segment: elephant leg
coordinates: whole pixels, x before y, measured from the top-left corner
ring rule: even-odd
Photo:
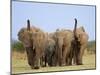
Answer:
[[[84,48],[85,50],[84,46],[81,46],[80,49],[80,51],[78,55],[78,59],[77,63],[78,65],[82,65],[83,64],[82,60],[84,52]]]
[[[61,48],[59,52],[58,50],[58,58],[59,66],[62,66],[62,61],[63,63],[62,56],[62,50]]]
[[[45,67],[46,67],[47,60],[47,56],[45,56],[44,55],[43,60],[42,66]]]
[[[32,52],[34,52],[32,48],[33,47],[26,47],[26,51],[27,55],[28,63],[31,67],[33,69],[34,65],[33,56],[34,58],[34,53]]]
[[[67,59],[65,60],[67,61],[66,64],[71,65],[72,65],[72,60],[73,56],[71,51],[70,54],[68,58],[68,62]]]
[[[79,60],[80,48],[80,43],[78,41],[74,41],[73,46],[73,64],[78,65],[79,64]]]
[[[78,61],[79,50],[80,50],[78,47],[78,45],[74,45],[73,49],[74,47],[73,52],[73,64],[76,65],[77,65]]]
[[[47,56],[45,56],[44,62],[45,62],[44,66],[46,67],[47,60]]]
[[[39,69],[40,65],[40,61],[41,59],[40,55],[39,50],[36,50],[35,62],[34,60],[35,64],[34,62],[34,69]]]
[[[75,50],[73,45],[71,45],[71,50],[69,54],[69,56],[68,65],[72,65],[72,61],[74,57],[74,50]]]
[[[42,67],[46,67],[46,61],[47,63],[46,56],[43,55],[40,59],[40,64]]]
[[[51,66],[52,66],[52,58],[50,57],[48,61],[48,65]]]
[[[44,60],[43,56],[41,59],[40,57],[40,66],[44,67],[43,64]]]
[[[69,59],[69,54],[70,50],[68,46],[66,46],[65,48],[64,46],[63,52],[63,56],[62,60],[63,66],[66,65],[68,65]],[[67,60],[67,64],[66,62]]]
[[[56,66],[56,61],[55,52],[53,52],[51,59],[52,66]]]
[[[56,44],[58,45],[56,48],[56,64],[60,66],[62,65],[62,45],[58,44],[60,45]]]
[[[39,69],[40,63],[40,59],[36,57],[35,60],[34,69]]]
[[[55,55],[55,53],[54,51],[51,59],[52,65],[52,66],[56,66],[57,64],[57,60],[55,59],[57,59]]]
[[[57,65],[55,66],[59,65],[58,56],[59,58],[58,53],[58,49],[56,49],[55,54],[54,58],[55,56],[55,61],[57,62],[53,62]]]

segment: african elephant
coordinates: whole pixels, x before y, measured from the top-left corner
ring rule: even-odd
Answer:
[[[70,47],[71,49],[71,43],[74,39],[73,32],[70,30],[57,30],[55,33],[54,37],[56,45],[56,49],[55,53],[56,57],[57,65],[61,66],[68,65],[68,63],[67,65],[68,59],[71,51]]]
[[[27,20],[27,28],[24,28],[20,29],[19,33],[18,31],[18,38],[22,43],[24,46],[26,50],[27,55],[28,63],[31,67],[32,68],[34,68],[34,62],[33,59],[34,61],[33,57],[34,57],[33,44],[31,36],[32,33],[38,31],[42,31],[38,28],[34,27],[30,27],[30,22],[31,21]]]
[[[45,60],[48,64],[48,66],[55,66],[56,65],[55,62],[56,62],[55,59],[55,41],[51,38],[48,36],[48,38],[45,51]],[[45,66],[46,66],[46,65],[45,64]]]
[[[85,30],[83,26],[78,28],[77,27],[77,19],[75,19],[75,24],[74,35],[73,48],[74,49],[73,52],[74,64],[81,65],[83,64],[82,59],[84,52],[85,48],[86,49],[88,41],[88,37],[89,39],[87,32],[86,34]]]

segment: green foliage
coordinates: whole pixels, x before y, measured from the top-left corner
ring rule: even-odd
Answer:
[[[13,51],[24,52],[24,50],[25,50],[23,45],[20,41],[12,40],[12,45],[11,43],[12,49]]]
[[[88,51],[91,53],[95,53],[96,49],[96,41],[94,39],[93,41],[89,41],[88,44]]]

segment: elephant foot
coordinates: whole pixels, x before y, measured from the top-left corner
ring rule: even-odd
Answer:
[[[73,64],[66,64],[66,66],[71,66]]]
[[[81,63],[77,63],[77,65],[84,65]]]
[[[42,67],[46,67],[46,65],[42,65]]]
[[[31,65],[31,69],[34,69],[33,65],[32,67]]]
[[[34,69],[39,69],[39,66],[35,66],[37,67],[34,67]]]
[[[62,64],[62,66],[66,66],[66,64]]]
[[[73,64],[71,63],[68,65],[71,66]]]
[[[59,64],[59,66],[62,66],[62,64]]]

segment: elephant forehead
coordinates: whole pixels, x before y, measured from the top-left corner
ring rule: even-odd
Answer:
[[[40,32],[35,32],[34,34],[33,32],[33,37],[31,38],[36,39],[41,39],[45,38],[44,34]]]

